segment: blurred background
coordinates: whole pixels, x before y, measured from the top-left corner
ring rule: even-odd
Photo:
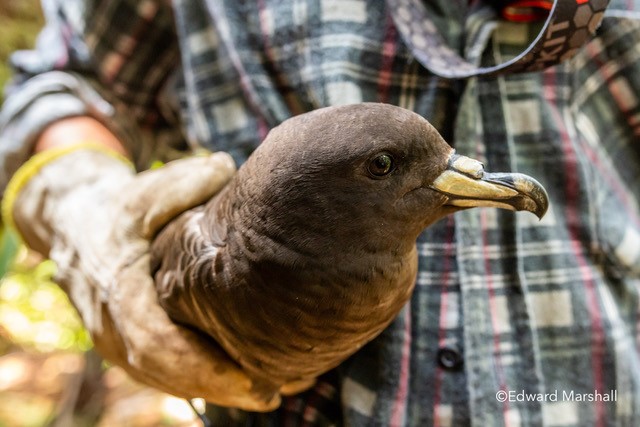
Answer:
[[[56,266],[28,251],[11,232],[0,226],[0,427],[24,427],[51,426],[59,427],[88,426],[201,426],[185,401],[135,383],[119,368],[109,366],[92,349],[92,343],[66,296],[51,280]],[[0,0],[0,87],[4,87],[11,74],[8,63],[11,52],[32,47],[43,21],[39,0]]]

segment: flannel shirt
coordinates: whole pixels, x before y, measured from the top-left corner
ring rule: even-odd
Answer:
[[[552,207],[540,222],[531,215],[484,208],[458,212],[427,229],[418,239],[419,271],[413,297],[393,323],[381,335],[301,395],[285,398],[281,409],[267,415],[210,407],[208,413],[215,425],[296,426],[331,425],[370,426],[639,426],[640,418],[640,2],[613,0],[596,35],[572,58],[540,72],[453,80],[437,77],[426,70],[403,41],[384,2],[375,0],[173,0],[173,8],[161,0],[77,1],[45,0],[48,23],[35,52],[18,52],[12,59],[18,72],[0,117],[0,186],[26,157],[37,132],[56,118],[81,114],[95,115],[120,136],[141,168],[152,158],[170,158],[195,147],[229,151],[241,162],[270,129],[290,116],[324,106],[365,101],[386,102],[408,108],[426,117],[460,153],[483,160],[489,170],[523,172],[535,177],[548,189]],[[508,23],[464,0],[436,0],[423,2],[447,44],[464,56],[489,65],[505,61],[522,51],[538,33],[539,23]]]

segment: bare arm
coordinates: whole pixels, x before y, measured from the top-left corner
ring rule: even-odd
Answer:
[[[56,148],[68,145],[87,142],[97,143],[113,150],[126,157],[130,157],[123,145],[113,133],[99,121],[91,117],[85,116],[79,116],[77,117],[71,117],[60,120],[51,124],[41,133],[36,142],[35,149],[36,153],[52,148]]]

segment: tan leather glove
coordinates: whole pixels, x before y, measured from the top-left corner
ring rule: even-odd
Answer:
[[[262,401],[252,389],[252,382],[220,348],[191,331],[173,323],[159,305],[149,265],[149,242],[160,228],[179,213],[202,203],[222,188],[236,170],[230,155],[220,153],[204,158],[190,158],[169,163],[159,169],[136,174],[126,160],[100,146],[84,145],[47,150],[33,157],[13,178],[3,200],[3,209],[7,221],[12,221],[29,246],[54,260],[59,268],[56,279],[69,295],[93,338],[96,348],[105,358],[122,367],[135,379],[177,396],[188,398],[201,397],[212,403],[257,411],[271,410],[279,405],[279,396],[268,402]]]

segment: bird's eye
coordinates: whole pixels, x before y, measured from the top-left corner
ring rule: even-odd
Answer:
[[[375,177],[381,177],[386,175],[390,173],[394,168],[394,164],[392,156],[388,154],[379,154],[369,162],[368,169],[369,173]]]

